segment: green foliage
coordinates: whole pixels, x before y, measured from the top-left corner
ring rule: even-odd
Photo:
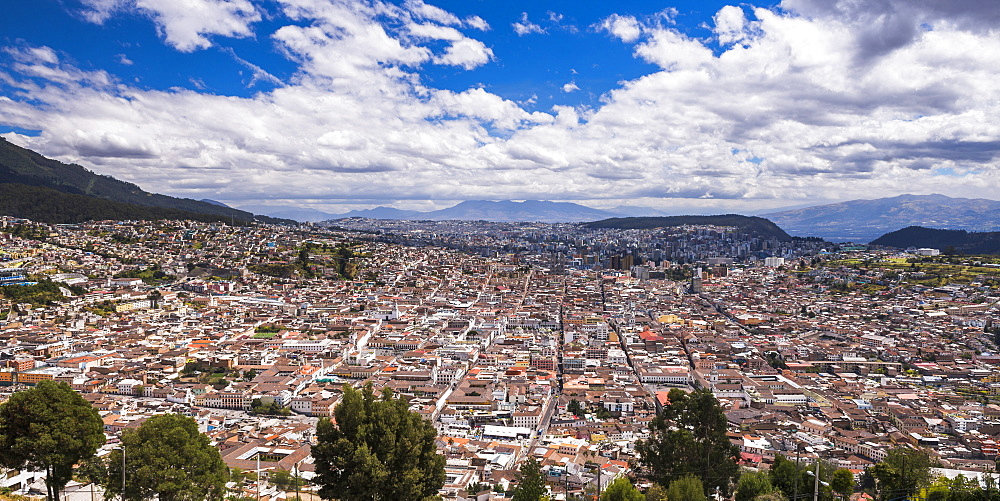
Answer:
[[[470,496],[474,496],[478,493],[491,490],[491,486],[489,484],[477,482],[474,482],[467,485],[465,489],[466,493]]]
[[[796,481],[800,489],[804,487],[805,480],[801,477],[805,476],[804,470],[793,461],[780,454],[776,454],[774,465],[769,471],[769,478],[772,485],[789,496],[794,496],[796,493]]]
[[[63,301],[65,297],[58,288],[67,286],[47,280],[43,280],[34,285],[14,285],[0,286],[0,295],[16,303],[29,303],[33,305],[51,305]]]
[[[702,481],[696,476],[689,474],[672,481],[667,489],[667,499],[671,501],[677,500],[690,501],[707,501],[708,499],[704,492],[704,487]]]
[[[269,477],[269,481],[281,490],[284,491],[292,490],[298,487],[302,487],[305,483],[303,479],[299,478],[286,470],[278,470],[271,473]]]
[[[847,469],[841,468],[834,471],[830,487],[836,493],[846,500],[853,492],[855,483],[853,473]]]
[[[885,500],[903,497],[911,497],[924,488],[930,485],[932,479],[930,469],[932,465],[931,459],[925,451],[905,448],[890,449],[884,460],[870,467],[868,471],[876,482],[879,498]]]
[[[381,398],[376,398],[371,383],[359,391],[345,384],[342,402],[334,410],[335,423],[325,417],[317,425],[317,443],[311,450],[316,462],[316,475],[314,482],[322,487],[318,493],[325,499],[353,500],[358,499],[373,500],[422,499],[436,494],[445,482],[444,457],[436,453],[436,429],[419,415],[408,410],[408,401],[393,396],[391,389],[384,390]]]
[[[155,284],[173,281],[175,277],[169,275],[162,271],[158,265],[155,265],[148,268],[140,270],[128,270],[120,272],[114,275],[114,278],[135,278],[142,279],[145,284]]]
[[[980,484],[976,479],[959,475],[952,479],[941,477],[935,480],[932,485],[924,491],[924,498],[928,501],[993,501],[1000,498],[995,479],[991,476],[985,476],[985,485]]]
[[[669,392],[669,403],[650,424],[651,438],[636,445],[641,465],[650,479],[662,486],[687,475],[697,475],[708,493],[718,488],[724,495],[728,495],[730,484],[738,476],[738,467],[735,460],[739,452],[726,435],[727,421],[717,401],[709,390],[700,389],[688,394],[678,388]]]
[[[815,478],[813,474],[817,469],[815,460],[811,458],[803,458],[801,465],[783,456],[778,454],[772,467],[767,474],[773,487],[790,499],[807,494],[811,494],[816,487]],[[820,480],[828,484],[832,483],[834,468],[830,463],[821,461],[819,467]],[[832,496],[831,487],[820,484],[819,489],[819,500],[830,500]]]
[[[250,413],[254,415],[262,415],[285,416],[290,415],[290,409],[287,407],[283,407],[273,400],[267,403],[263,403],[261,399],[257,398],[252,400]]]
[[[49,231],[36,224],[22,223],[24,224],[16,224],[0,228],[0,230],[19,238],[34,240],[43,240],[48,237]],[[4,189],[1,185],[0,189]]]
[[[84,399],[66,384],[43,380],[31,389],[14,393],[8,401],[0,406],[0,465],[9,468],[28,468],[46,471],[47,498],[53,501],[72,476],[74,464],[93,456],[100,445],[104,443],[103,423],[97,411]]]
[[[667,491],[664,487],[659,484],[652,484],[647,490],[645,494],[646,497],[646,501],[667,501]]]
[[[571,399],[567,406],[567,411],[580,418],[585,413],[583,407],[577,399]]]
[[[636,489],[627,477],[620,477],[612,482],[601,495],[601,501],[645,501],[647,497]]]
[[[545,481],[538,462],[533,458],[527,458],[521,465],[517,479],[517,486],[513,490],[512,501],[538,501],[548,494]]]
[[[735,498],[736,501],[753,501],[759,496],[771,493],[777,489],[772,484],[767,472],[759,471],[748,471],[741,475],[736,487]]]
[[[125,450],[124,473],[126,481],[124,499],[136,501],[157,498],[162,501],[215,500],[222,499],[225,493],[225,483],[230,477],[230,473],[216,448],[212,446],[208,437],[198,431],[198,425],[192,418],[176,414],[164,414],[150,418],[134,430],[125,430],[122,435],[122,442]],[[104,486],[109,495],[122,496],[122,450],[118,449],[108,455],[107,465],[108,475]]]

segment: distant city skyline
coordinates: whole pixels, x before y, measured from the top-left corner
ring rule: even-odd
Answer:
[[[532,2],[277,0],[42,0],[9,4],[0,25],[0,136],[42,154],[132,182],[151,192],[244,205],[302,206],[333,213],[384,205],[424,211],[447,207],[463,200],[568,200],[602,210],[625,205],[670,210],[736,212],[911,193],[997,199],[1000,167],[1000,4],[995,2],[914,0],[738,2]]]

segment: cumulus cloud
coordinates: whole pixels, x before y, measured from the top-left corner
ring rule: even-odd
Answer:
[[[632,16],[625,16],[614,14],[602,20],[596,28],[605,31],[627,43],[631,43],[637,40],[640,36],[642,32],[640,24],[636,18]]]
[[[279,0],[284,15],[294,20],[270,34],[271,41],[299,67],[292,79],[246,99],[189,90],[151,90],[124,84],[105,72],[83,70],[65,62],[56,51],[42,47],[6,48],[0,78],[11,91],[0,97],[0,123],[43,131],[38,137],[8,135],[12,140],[67,161],[76,161],[158,191],[198,198],[342,200],[511,198],[580,199],[628,199],[634,204],[670,198],[691,200],[686,204],[738,204],[764,200],[856,198],[914,192],[993,196],[1000,181],[1000,97],[1000,41],[987,26],[993,10],[967,1],[962,11],[925,1],[880,3],[888,27],[904,19],[915,28],[873,43],[872,18],[845,2],[787,1],[778,9],[724,7],[713,17],[712,40],[691,37],[668,22],[633,21],[602,22],[601,29],[635,45],[633,54],[659,68],[609,91],[596,108],[557,107],[549,113],[533,112],[482,87],[459,91],[435,88],[421,78],[425,65],[446,64],[468,69],[491,61],[490,48],[459,31],[472,25],[416,3],[332,0]]]
[[[712,17],[715,25],[714,30],[719,39],[720,43],[725,44],[740,42],[748,38],[748,34],[746,31],[748,23],[742,8],[735,6],[725,6]]]
[[[83,0],[85,7],[81,14],[90,22],[101,24],[117,12],[126,10],[140,13],[152,19],[166,42],[179,50],[187,52],[210,47],[212,44],[208,37],[214,35],[239,38],[252,36],[251,24],[261,20],[261,15],[249,0]]]
[[[512,23],[512,27],[517,35],[522,36],[534,33],[546,33],[546,30],[539,25],[535,24],[530,21],[526,12],[522,12],[519,22]]]
[[[570,82],[565,84],[561,87],[561,88],[563,92],[568,93],[579,90],[579,87],[574,83],[576,82]]]

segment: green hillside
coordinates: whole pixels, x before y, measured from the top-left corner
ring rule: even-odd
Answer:
[[[875,240],[870,244],[900,248],[934,248],[968,254],[1000,254],[1000,232],[971,232],[963,230],[953,230],[935,229],[916,226],[912,226],[888,233]]]
[[[136,185],[92,172],[79,165],[62,163],[11,143],[0,137],[0,183],[4,183],[3,214],[45,221],[75,222],[82,220],[69,215],[96,214],[116,214],[120,216],[104,218],[94,217],[90,219],[149,219],[154,214],[164,214],[151,218],[180,217],[195,219],[191,214],[209,215],[209,219],[248,222],[256,220],[273,223],[295,223],[291,221],[261,216],[255,217],[252,213],[201,201],[146,192]],[[66,210],[65,216],[58,215],[54,208],[46,207],[47,201]],[[66,197],[58,195],[75,195],[83,198]],[[81,207],[69,206],[70,200]],[[29,190],[29,186],[45,190]],[[8,210],[18,210],[16,214]]]
[[[646,229],[670,227],[689,225],[709,225],[737,227],[749,233],[754,233],[767,238],[773,238],[783,241],[788,241],[792,239],[786,232],[769,220],[757,217],[728,214],[729,215],[695,216],[640,217],[612,218],[584,224],[589,228],[632,229]]]
[[[57,191],[46,187],[7,183],[0,183],[0,214],[54,224],[73,223],[91,220],[137,220],[182,219],[230,222],[231,218],[219,215],[203,214],[175,209],[145,206],[118,202],[82,195]]]

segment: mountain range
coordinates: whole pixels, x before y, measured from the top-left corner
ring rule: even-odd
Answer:
[[[1000,201],[982,199],[954,198],[938,194],[926,195],[907,195],[870,200],[855,200],[825,205],[761,214],[778,225],[790,234],[798,236],[814,236],[833,241],[869,242],[886,233],[912,226],[981,232],[1000,231]]]
[[[678,215],[672,211],[632,206],[621,206],[606,210],[596,209],[573,203],[530,200],[520,202],[471,200],[443,209],[425,212],[384,207],[333,214],[313,209],[264,205],[234,208],[216,200],[177,198],[145,191],[136,185],[92,172],[79,165],[60,162],[15,145],[0,136],[0,214],[49,222],[65,223],[97,219],[139,219],[180,218],[247,222],[255,220],[276,223],[330,220],[354,217],[382,219],[518,221],[529,222],[583,222],[625,217],[645,217],[643,224],[659,224],[657,217]],[[753,214],[767,218],[790,235],[818,237],[834,241],[869,242],[884,234],[912,226],[978,232],[1000,231],[1000,201],[981,199],[954,198],[936,195],[907,195],[871,200],[859,200]]]
[[[627,213],[595,209],[574,203],[528,200],[521,202],[505,200],[500,201],[468,200],[444,209],[429,211],[404,210],[388,207],[379,207],[336,214],[301,208],[259,205],[243,206],[243,209],[267,214],[272,216],[307,221],[317,221],[359,217],[364,218],[398,220],[482,220],[502,222],[581,222],[626,215]],[[630,207],[629,213],[642,213],[648,215],[657,215],[663,213],[652,209]]]

